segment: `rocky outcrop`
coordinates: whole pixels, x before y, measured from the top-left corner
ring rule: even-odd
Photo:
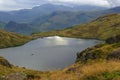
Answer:
[[[112,44],[115,43],[120,42],[120,35],[115,36],[111,37],[106,40],[106,43]]]
[[[17,72],[15,73],[10,73],[9,75],[5,76],[4,75],[1,79],[0,77],[0,80],[30,80],[32,79],[28,79],[26,74],[22,72]]]
[[[85,50],[79,53],[77,53],[77,58],[76,62],[80,62],[78,61],[85,63],[90,60],[94,60],[99,59],[104,57],[105,56],[101,53],[103,53],[102,50],[94,50],[95,47],[91,47],[93,48],[88,48]]]
[[[118,48],[118,49],[108,54],[107,58],[108,60],[111,59],[116,59],[120,60],[120,48]]]
[[[9,68],[12,68],[12,66],[7,60],[0,56],[0,65],[5,66]]]

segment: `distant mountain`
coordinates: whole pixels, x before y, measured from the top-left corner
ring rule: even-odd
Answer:
[[[57,11],[59,12],[54,12],[46,16],[40,17],[31,22],[31,23],[34,27],[35,28],[36,28],[40,31],[44,31],[57,30],[69,27],[74,26],[77,24],[82,24],[90,21],[94,19],[95,19],[101,15],[102,14],[100,14],[96,12],[84,12],[86,13],[82,12],[77,12],[63,11]]]
[[[83,24],[91,21],[99,17],[100,16],[107,15],[105,14],[119,13],[120,11],[120,7],[115,7],[115,8],[104,10],[98,11],[94,11],[80,12],[82,11],[77,12],[65,11],[60,11],[54,12],[48,15],[41,17],[37,18],[32,22],[30,23],[33,25],[41,31],[47,31],[66,28],[69,27],[79,24]]]
[[[112,8],[104,11],[104,12],[109,13],[120,13],[120,7],[114,7],[116,8]]]
[[[4,12],[0,11],[0,21],[5,22],[7,22],[12,19],[12,15],[8,12]]]
[[[5,25],[5,23],[0,21],[0,29],[4,29]]]
[[[42,31],[59,30],[65,28],[71,27],[80,24],[87,23],[99,17],[100,16],[113,13],[119,13],[120,11],[120,7],[116,7],[111,9],[107,9],[102,7],[90,6],[72,6],[72,7],[60,5],[44,4],[45,5],[38,6],[31,9],[25,9],[16,11],[6,12],[0,12],[0,20],[5,22],[8,23],[5,27],[5,30],[14,32],[22,34],[28,34],[26,35],[33,33],[31,32],[36,32],[36,29],[39,33],[39,31],[44,32]],[[14,21],[15,23],[10,24],[9,21]],[[105,9],[107,10],[104,10]]]
[[[32,20],[37,18],[38,17],[44,16],[52,13],[58,11],[74,11],[72,12],[77,11],[91,11],[100,10],[107,9],[105,7],[91,6],[85,5],[87,6],[75,6],[73,7],[61,5],[47,4],[43,4],[45,5],[38,6],[31,9],[24,9],[16,11],[4,12],[0,12],[0,20],[6,22],[8,22],[12,20],[12,21],[19,22],[31,22]]]
[[[5,26],[4,29],[4,30],[17,33],[26,35],[30,35],[32,33],[34,33],[32,32],[36,29],[31,28],[31,25],[23,23],[17,23],[13,21],[8,22]]]
[[[69,6],[61,5],[49,4],[45,4],[37,7],[32,8],[35,9],[36,9],[49,12],[60,11],[92,11],[101,10],[108,9],[106,7],[102,7],[89,5],[75,5],[71,6],[73,5]]]

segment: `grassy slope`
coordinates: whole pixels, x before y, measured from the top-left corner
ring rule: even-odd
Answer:
[[[23,68],[16,67],[11,64],[5,59],[2,57],[0,57],[0,80],[4,75],[6,78],[1,80],[5,80],[14,80],[10,78],[18,76],[15,74],[19,74],[20,78],[22,78],[24,76],[27,78],[28,77],[33,77],[40,78],[40,76],[44,76],[45,72],[35,71]],[[25,75],[21,75],[21,73],[24,74],[25,74]],[[17,79],[18,80],[24,80],[22,79]],[[9,78],[7,79],[7,76],[9,76]],[[11,75],[13,76],[10,76]],[[15,79],[15,80],[16,80],[16,79]]]
[[[114,36],[118,34],[120,34],[119,31],[120,33],[120,21],[119,17],[120,19],[120,14],[109,14],[111,15],[107,15],[99,18],[89,23],[81,25],[78,25],[72,28],[64,29],[66,30],[56,31],[46,32],[35,34],[33,36],[34,38],[39,37],[50,36],[54,35],[65,36],[70,37],[85,38],[93,38],[102,39],[106,39],[112,36]]]
[[[3,31],[5,30],[0,30],[0,48],[14,47],[17,46],[22,45],[30,40],[32,38],[25,36],[21,35],[9,32]]]
[[[41,79],[39,80],[120,80],[120,67],[119,69],[120,65],[120,62],[118,61],[103,61],[105,62],[100,62],[88,64],[80,65],[81,64],[76,64],[74,65],[70,68],[64,69],[66,70],[52,72],[46,77],[47,76],[41,77]]]

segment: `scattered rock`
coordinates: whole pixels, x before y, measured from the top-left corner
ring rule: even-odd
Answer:
[[[113,44],[119,42],[120,42],[120,35],[115,36],[111,37],[106,40],[106,43]]]
[[[107,58],[108,60],[111,59],[119,59],[120,61],[120,48],[108,54]]]
[[[100,50],[94,50],[93,52],[92,48],[89,48],[80,53],[77,53],[77,61],[75,62],[80,62],[78,61],[85,63],[90,60],[92,60],[99,59],[103,57],[102,53],[104,53]]]
[[[27,77],[27,75],[25,73],[21,72],[15,72],[17,73],[12,73],[6,76],[3,76],[0,80],[28,80]]]

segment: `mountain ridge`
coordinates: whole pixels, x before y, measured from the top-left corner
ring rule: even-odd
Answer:
[[[31,34],[38,31],[43,32],[54,30],[59,30],[65,28],[71,27],[76,25],[81,24],[87,23],[99,17],[100,16],[111,13],[119,13],[120,11],[120,7],[110,8],[112,9],[100,10],[101,9],[94,11],[95,10],[91,11],[82,11],[84,10],[80,11],[79,10],[77,11],[72,11],[75,9],[67,10],[66,8],[66,11],[63,7],[63,5],[61,9],[61,5],[57,5],[59,7],[57,8],[54,7],[56,6],[56,5],[52,5],[55,9],[49,7],[50,9],[48,10],[46,10],[47,7],[48,9],[48,6],[52,6],[50,5],[46,6],[48,4],[44,5],[43,4],[43,8],[45,8],[45,9],[40,9],[42,8],[40,7],[36,7],[32,9],[26,9],[18,11],[12,11],[8,13],[3,12],[1,13],[0,14],[0,19],[3,20],[1,19],[7,20],[7,23],[12,20],[13,21],[19,24],[17,26],[21,28],[22,27],[24,27],[20,24],[29,24],[24,28],[22,29],[24,30],[19,31],[18,29],[11,30],[10,27],[10,25],[8,26],[8,25],[6,26],[9,27],[9,28],[5,29],[7,28],[4,29],[8,31],[19,32],[21,34]],[[14,28],[16,28],[16,26],[11,26]],[[30,31],[25,31],[28,29],[30,29]],[[31,29],[32,27],[33,31]],[[27,29],[25,29],[26,28],[27,26]],[[51,10],[52,9],[54,10]]]
[[[10,20],[14,21],[19,22],[22,20],[22,22],[29,21],[29,22],[33,19],[37,18],[37,17],[52,13],[52,12],[59,11],[74,11],[72,10],[79,11],[83,11],[84,9],[82,10],[78,10],[82,8],[77,8],[81,6],[78,6],[74,8],[75,7],[70,7],[62,5],[49,4],[45,4],[40,6],[34,7],[31,9],[24,9],[15,11],[5,12],[1,12],[0,14],[3,14],[1,15],[0,16],[0,18],[4,20],[1,20],[5,22],[7,21],[8,23],[8,19],[10,22]],[[94,6],[92,7],[91,8],[92,9],[93,9],[98,6]],[[91,7],[89,7],[89,5],[86,9]],[[86,11],[91,10],[89,9]],[[98,9],[101,10],[101,8]],[[22,19],[25,18],[27,19]]]

